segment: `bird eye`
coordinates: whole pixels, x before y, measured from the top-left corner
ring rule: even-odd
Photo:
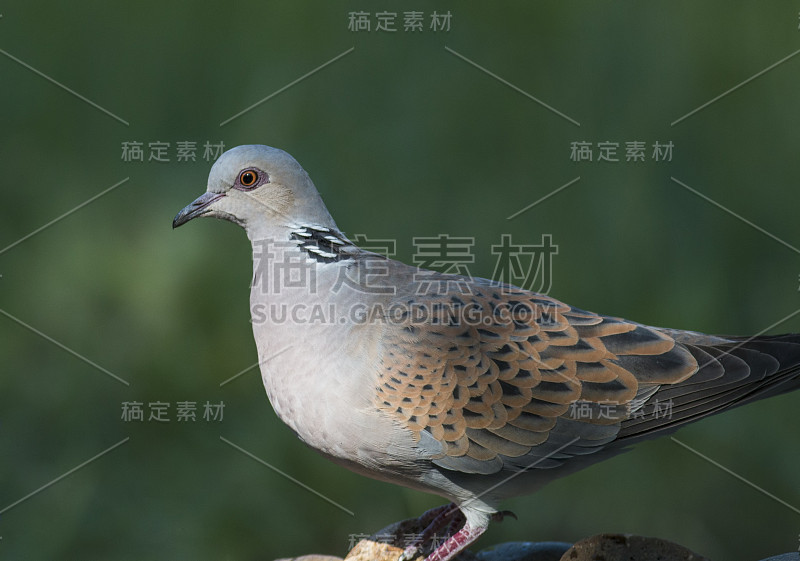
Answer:
[[[245,170],[240,173],[239,180],[242,186],[248,187],[253,186],[257,182],[258,176],[256,172],[252,170]]]

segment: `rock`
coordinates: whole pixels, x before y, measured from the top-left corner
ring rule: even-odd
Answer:
[[[562,542],[508,542],[488,547],[476,554],[469,551],[462,551],[453,561],[709,561],[709,559],[671,541],[627,534],[600,534],[582,540],[572,545]],[[393,524],[358,542],[345,558],[326,555],[313,554],[292,558],[278,559],[274,561],[397,561],[407,546],[423,532],[419,519],[413,518]],[[800,561],[800,553],[793,552],[767,558],[760,561]],[[424,554],[420,553],[412,561],[424,561]]]
[[[367,538],[360,541],[345,557],[345,561],[396,561],[410,543],[423,532],[419,519],[412,518],[391,525]],[[476,561],[475,555],[468,551],[464,551],[452,561]],[[408,561],[424,561],[424,554],[420,553],[413,559]]]
[[[540,542],[536,543],[528,542],[508,542],[487,548],[479,552],[476,557],[478,561],[560,561],[564,553],[571,548],[571,544],[562,542]]]
[[[640,561],[710,561],[706,558],[684,547],[663,539],[638,536],[626,534],[600,534],[582,540],[573,545],[569,550],[565,552],[560,561],[627,561],[631,560]]]

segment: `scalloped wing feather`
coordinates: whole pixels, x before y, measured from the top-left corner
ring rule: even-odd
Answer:
[[[536,461],[536,467],[554,467],[572,456],[598,451],[616,439],[623,424],[661,384],[679,384],[699,370],[697,357],[664,332],[624,320],[575,309],[549,297],[480,279],[469,280],[470,294],[446,292],[439,294],[407,297],[403,303],[426,307],[432,313],[419,322],[407,317],[404,324],[387,326],[376,401],[379,408],[393,416],[419,439],[424,430],[441,445],[442,452],[432,459],[440,467],[470,473],[493,473],[504,468],[521,469]]]

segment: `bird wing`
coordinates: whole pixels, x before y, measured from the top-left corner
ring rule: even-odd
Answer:
[[[491,281],[442,275],[430,277],[429,282],[448,283],[419,293],[420,285],[396,297],[393,303],[401,307],[385,330],[375,404],[409,430],[421,447],[430,450],[432,462],[443,468],[468,473],[490,474],[504,469],[551,468],[574,456],[595,453],[615,441],[625,442],[648,437],[744,401],[780,371],[793,378],[800,358],[800,339],[750,342],[652,327],[576,309],[550,297]]]

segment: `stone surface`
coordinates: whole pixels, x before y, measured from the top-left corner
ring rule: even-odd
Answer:
[[[397,561],[407,545],[417,536],[421,534],[424,529],[417,518],[412,518],[395,523],[377,532],[368,538],[362,540],[345,556],[345,561]],[[476,556],[468,551],[463,551],[452,561],[476,561]],[[424,561],[424,554],[421,553],[409,561]]]
[[[707,558],[677,544],[663,539],[624,534],[601,534],[581,540],[573,545],[562,542],[508,542],[488,547],[475,554],[469,551],[462,551],[454,561],[709,561]],[[395,523],[359,542],[347,555],[344,560],[339,557],[314,554],[291,558],[283,558],[275,561],[398,561],[409,541],[423,532],[418,519],[414,518]],[[800,553],[794,552],[766,558],[760,561],[800,561]],[[424,555],[420,554],[410,561],[424,561]]]
[[[571,548],[571,544],[563,542],[508,542],[492,546],[480,551],[476,556],[478,561],[560,561],[564,553]]]
[[[573,545],[562,557],[560,561],[709,561],[708,559],[684,547],[666,540],[625,534],[600,534],[582,540]]]

